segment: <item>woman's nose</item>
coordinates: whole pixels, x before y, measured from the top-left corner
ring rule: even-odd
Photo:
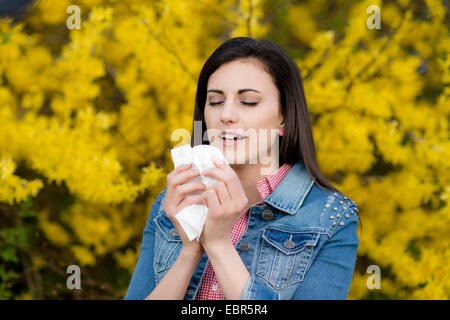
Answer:
[[[239,119],[238,118],[237,112],[233,103],[229,102],[227,103],[225,103],[221,113],[220,116],[220,120],[225,123],[230,122],[235,122]]]

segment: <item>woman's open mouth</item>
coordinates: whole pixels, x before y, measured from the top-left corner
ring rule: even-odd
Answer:
[[[220,134],[219,137],[220,138],[222,139],[224,147],[225,146],[234,146],[238,144],[240,142],[247,138],[246,136],[243,136],[231,134]]]

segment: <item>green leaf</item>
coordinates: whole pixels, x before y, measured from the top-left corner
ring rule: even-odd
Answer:
[[[10,246],[4,246],[4,247],[0,249],[0,256],[4,261],[19,262],[19,260],[17,256],[17,251],[14,247]]]
[[[28,196],[27,199],[22,202],[21,210],[19,212],[19,216],[23,218],[32,218],[36,217],[36,212],[32,209],[32,205],[33,203],[31,197]]]
[[[10,38],[12,37],[12,33],[7,33],[9,34],[2,34],[2,39],[1,44],[7,44],[5,43],[9,42]]]
[[[0,278],[5,282],[16,277],[18,274],[12,270],[6,271],[5,268],[4,264],[1,264],[0,267]]]
[[[16,239],[17,228],[7,228],[9,229],[5,229],[1,231],[0,230],[0,234],[6,239],[6,241],[13,243],[16,243]]]
[[[11,290],[8,290],[6,287],[6,283],[0,283],[0,300],[6,300],[11,298],[12,294]]]

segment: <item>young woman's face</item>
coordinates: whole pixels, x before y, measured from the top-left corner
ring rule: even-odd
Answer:
[[[279,92],[270,74],[265,71],[262,63],[255,59],[247,60],[239,59],[221,65],[209,78],[207,88],[207,94],[204,115],[210,144],[220,149],[230,164],[252,164],[261,163],[268,164],[268,157],[273,156],[272,151],[279,152],[273,148],[278,148],[277,132],[283,122],[279,104]],[[229,131],[233,132],[244,138],[230,141],[223,139],[222,133]]]

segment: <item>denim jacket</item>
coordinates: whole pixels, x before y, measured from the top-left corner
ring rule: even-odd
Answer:
[[[359,241],[357,233],[358,209],[354,201],[339,193],[319,187],[306,170],[302,162],[296,162],[274,191],[259,205],[250,206],[248,226],[246,231],[235,247],[250,274],[240,299],[260,300],[346,299],[354,270]],[[182,242],[176,230],[163,209],[167,186],[158,196],[151,209],[143,235],[139,257],[126,294],[124,299],[143,299],[149,295],[162,279],[177,259],[182,247]],[[193,300],[197,292],[208,261],[205,252],[193,274],[184,297],[185,300]]]

